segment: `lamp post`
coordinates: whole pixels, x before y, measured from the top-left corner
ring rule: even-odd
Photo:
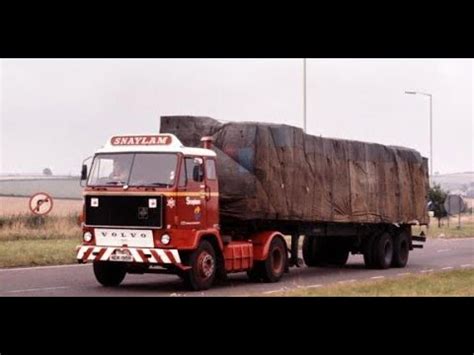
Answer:
[[[306,117],[307,113],[306,88],[307,87],[306,80],[306,58],[303,58],[303,129],[306,134]]]
[[[433,134],[432,113],[432,94],[423,92],[411,91],[405,91],[405,94],[416,95],[420,95],[427,96],[429,97],[430,107],[430,174],[432,178],[433,176]]]

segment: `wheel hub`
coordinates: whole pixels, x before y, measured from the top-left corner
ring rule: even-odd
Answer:
[[[214,259],[209,253],[204,251],[199,256],[198,262],[199,272],[202,277],[207,278],[211,276],[214,272],[215,268],[215,263]]]

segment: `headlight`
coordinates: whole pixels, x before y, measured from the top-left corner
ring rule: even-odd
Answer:
[[[92,233],[88,232],[85,232],[83,236],[83,240],[86,242],[90,242],[92,239]]]
[[[171,239],[170,235],[166,234],[163,234],[161,237],[161,243],[165,245],[169,244]]]

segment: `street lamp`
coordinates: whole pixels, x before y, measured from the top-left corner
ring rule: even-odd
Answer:
[[[303,58],[303,125],[304,133],[306,133],[306,116],[307,112],[306,95],[306,85],[307,87],[306,80],[306,58]]]
[[[428,96],[430,101],[430,172],[431,178],[433,175],[433,138],[432,140],[433,135],[433,131],[432,126],[433,128],[432,121],[432,94],[428,93],[413,91],[405,91],[405,94],[415,95],[419,95]]]

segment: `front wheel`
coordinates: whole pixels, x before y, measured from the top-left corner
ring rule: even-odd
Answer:
[[[187,287],[194,291],[205,290],[211,287],[216,277],[217,265],[216,253],[211,243],[206,240],[202,240],[197,249],[191,253],[189,260],[190,269],[183,275],[183,279]]]
[[[114,286],[118,286],[122,282],[126,275],[126,264],[118,262],[105,262],[97,261],[93,263],[93,270],[97,281],[104,286],[109,287]]]

